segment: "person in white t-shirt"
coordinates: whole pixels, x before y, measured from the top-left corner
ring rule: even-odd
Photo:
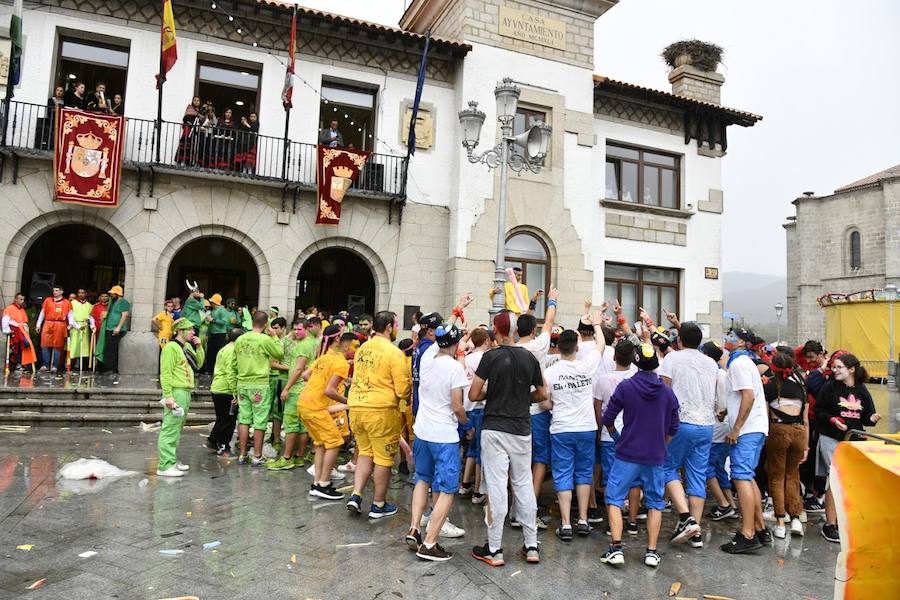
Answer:
[[[700,351],[714,360],[718,364],[717,380],[716,405],[718,409],[716,423],[714,424],[713,435],[706,475],[708,489],[716,501],[716,506],[705,515],[712,520],[717,521],[727,518],[739,519],[738,510],[731,489],[731,478],[725,467],[725,463],[730,451],[730,445],[725,442],[725,437],[731,429],[726,418],[725,406],[727,395],[727,375],[725,368],[727,363],[728,355],[717,342],[709,341],[700,346]]]
[[[589,536],[591,528],[587,520],[589,501],[593,479],[594,447],[598,428],[593,400],[593,378],[598,365],[602,358],[602,351],[605,344],[601,329],[602,313],[598,310],[592,319],[597,341],[594,351],[583,360],[575,359],[578,348],[578,333],[568,329],[559,336],[560,360],[545,372],[552,415],[550,430],[552,445],[552,474],[557,494],[561,523],[555,532],[562,541],[570,541],[573,536],[571,513],[572,492],[574,487],[578,500],[578,518],[574,531],[580,535]]]
[[[480,492],[481,474],[480,435],[484,412],[484,401],[473,402],[468,399],[468,385],[463,394],[465,408],[468,420],[472,427],[474,434],[467,447],[462,483],[458,493],[463,497],[471,495],[473,504],[483,504],[486,496]],[[471,382],[485,352],[491,348],[491,342],[490,337],[486,329],[480,327],[471,332],[470,340],[475,348],[464,358],[464,366],[467,377]]]
[[[434,561],[448,561],[453,554],[445,550],[437,541],[458,489],[460,472],[458,426],[462,425],[469,438],[472,434],[463,405],[463,391],[470,383],[462,363],[455,357],[462,332],[452,324],[440,325],[435,331],[436,343],[439,349],[427,368],[420,373],[419,406],[414,427],[414,453],[416,469],[416,481],[411,504],[411,524],[405,541],[420,559]],[[419,524],[427,506],[429,487],[433,495],[433,508],[424,540],[419,530]]]
[[[749,348],[756,336],[750,330],[743,329],[729,334],[725,340],[725,347],[731,351],[728,362],[727,383],[727,406],[728,422],[731,428],[724,441],[732,446],[730,453],[731,477],[740,499],[742,526],[731,541],[721,546],[722,550],[729,553],[751,552],[762,547],[762,541],[768,542],[772,536],[765,528],[761,506],[761,493],[754,479],[755,471],[768,431],[769,419],[762,381],[759,370],[751,358]]]

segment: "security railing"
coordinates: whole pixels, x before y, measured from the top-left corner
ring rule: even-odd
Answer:
[[[290,182],[314,187],[316,183],[316,145],[259,134],[243,127],[205,127],[164,121],[160,122],[159,157],[157,161],[157,121],[126,117],[123,157],[126,165],[157,165],[190,172],[202,172],[247,179]],[[9,103],[5,132],[0,131],[2,145],[25,154],[45,154],[53,151],[55,113],[49,106],[14,101]],[[352,189],[367,194],[389,197],[400,195],[403,157],[372,152]]]

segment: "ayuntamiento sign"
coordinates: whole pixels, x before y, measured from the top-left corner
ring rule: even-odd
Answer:
[[[521,11],[504,6],[500,6],[499,15],[499,31],[500,35],[562,50],[566,50],[566,22],[542,16],[535,11]]]

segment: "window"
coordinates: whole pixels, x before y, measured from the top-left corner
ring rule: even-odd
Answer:
[[[372,151],[374,147],[376,89],[323,81],[321,93],[319,128],[322,132],[328,130],[332,121],[337,121],[337,128],[343,139],[344,146]]]
[[[525,132],[539,121],[546,122],[546,114],[545,112],[518,107],[513,122],[513,135],[515,136]]]
[[[663,309],[679,313],[680,308],[679,297],[679,271],[675,270],[652,267],[607,263],[605,267],[605,298],[611,303],[618,299],[623,309],[623,315],[632,323],[638,319],[639,310],[642,306],[658,324],[665,322]]]
[[[677,209],[681,207],[679,195],[679,158],[676,156],[613,144],[606,144],[606,178],[605,197],[614,200]]]
[[[861,236],[859,232],[854,230],[850,233],[849,242],[849,258],[851,271],[858,271],[861,267]]]
[[[258,103],[261,66],[239,65],[205,60],[198,60],[195,92],[202,102],[211,101],[216,111],[216,115],[221,118],[226,108],[232,108],[234,122],[240,122],[240,117],[248,117],[250,112],[256,110]]]
[[[507,240],[505,248],[505,268],[518,267],[522,269],[522,281],[529,289],[529,293],[533,296],[537,289],[549,290],[550,282],[550,266],[549,253],[543,241],[533,234],[524,232],[511,235]],[[539,320],[544,318],[546,306],[546,292],[535,309],[535,315]],[[531,298],[525,298],[525,302],[530,302]]]
[[[111,99],[114,94],[124,94],[129,60],[129,46],[113,43],[62,37],[59,44],[56,79],[51,86],[62,85],[68,90],[79,80],[86,85],[85,95],[93,93],[97,83],[106,83],[106,96]]]

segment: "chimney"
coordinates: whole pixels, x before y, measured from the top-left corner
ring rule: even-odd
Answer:
[[[672,86],[672,94],[714,104],[721,104],[721,88],[725,77],[716,71],[717,66],[721,62],[723,51],[719,46],[697,40],[687,40],[673,43],[664,49],[662,56],[670,68],[668,79]]]

